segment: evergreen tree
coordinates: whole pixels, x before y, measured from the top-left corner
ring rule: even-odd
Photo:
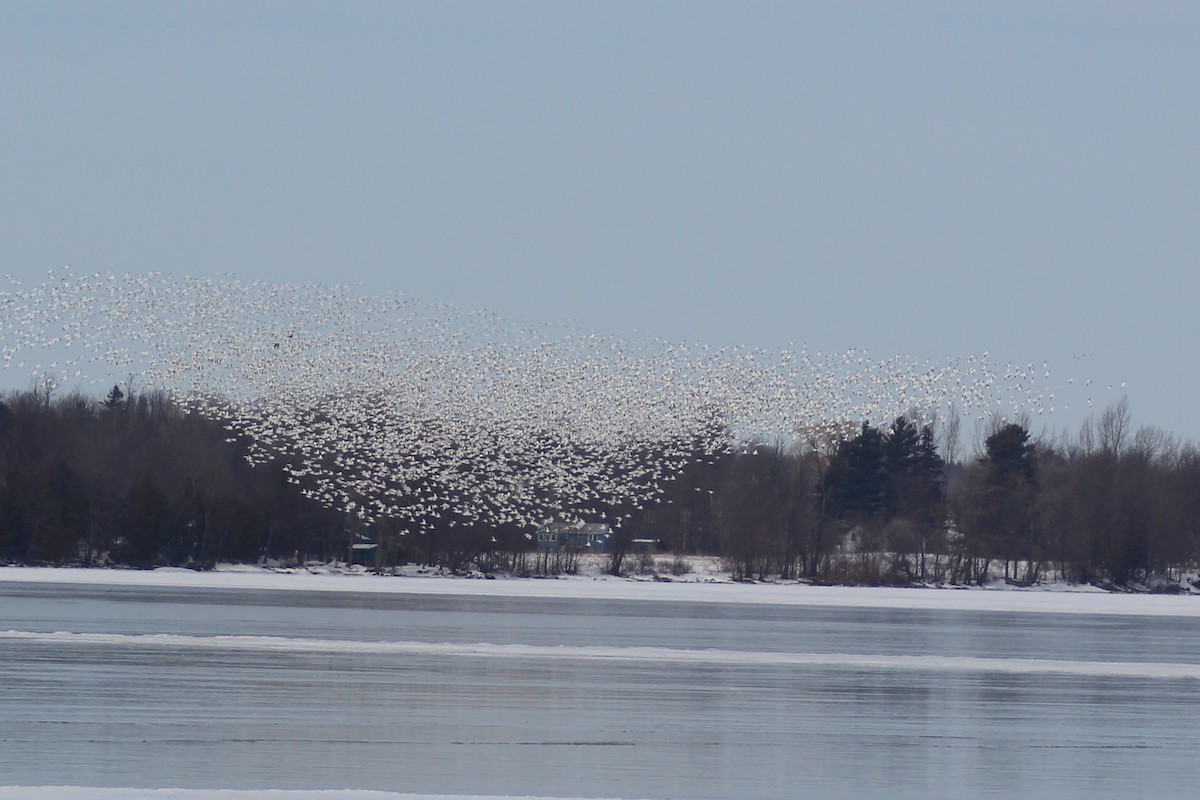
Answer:
[[[1020,424],[1009,423],[985,439],[987,459],[999,479],[1011,476],[1018,476],[1028,481],[1033,479],[1035,463],[1035,445],[1029,442],[1029,434],[1026,428]]]
[[[889,516],[903,515],[907,513],[911,504],[910,496],[913,492],[914,469],[917,461],[919,439],[916,427],[902,415],[895,420],[884,438],[884,454],[887,479],[885,490],[885,503]]]
[[[864,422],[861,431],[854,437],[842,443],[832,457],[826,477],[833,514],[841,519],[853,515],[872,517],[885,508],[886,502],[885,493],[888,477],[887,458],[884,435],[881,431]]]
[[[1013,423],[1002,427],[985,440],[986,455],[968,474],[967,486],[961,496],[959,519],[973,555],[986,559],[1000,558],[1004,560],[1006,577],[1016,575],[1009,570],[1019,562],[1025,562],[1027,579],[1032,580],[1036,575],[1043,556],[1033,513],[1036,503],[1035,464],[1035,449],[1024,426]],[[981,569],[980,579],[987,577]]]
[[[102,402],[106,410],[114,410],[123,407],[124,403],[125,395],[120,389],[118,385],[115,384]]]

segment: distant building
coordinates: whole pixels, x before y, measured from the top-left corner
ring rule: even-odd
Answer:
[[[580,551],[607,553],[611,550],[613,543],[613,534],[610,526],[602,523],[554,522],[542,526],[536,533],[536,546],[539,551],[547,551],[564,548]]]
[[[350,544],[348,556],[348,563],[372,567],[378,567],[380,558],[382,554],[379,544],[372,535],[372,531],[369,526],[363,532],[353,533],[346,531],[345,535],[349,538]]]

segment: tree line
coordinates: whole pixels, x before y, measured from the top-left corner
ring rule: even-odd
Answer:
[[[824,447],[815,442],[802,449],[748,448],[694,468],[671,491],[671,504],[657,508],[653,527],[674,546],[723,553],[738,577],[760,579],[775,576],[867,584],[974,583],[996,577],[1031,585],[1049,572],[1068,581],[1170,588],[1200,561],[1200,450],[1152,426],[1132,430],[1128,401],[1122,399],[1074,435],[1057,441],[1035,440],[1026,422],[992,422],[974,458],[949,463],[935,442],[934,431],[900,416],[885,430],[865,424],[853,435]]]
[[[1165,585],[1200,562],[1200,450],[1155,428],[1132,429],[1127,401],[1120,401],[1072,436],[1057,441],[1035,440],[1025,422],[994,422],[971,459],[955,460],[957,424],[937,435],[902,415],[883,429],[865,423],[850,435],[786,448],[765,443],[697,457],[665,486],[659,503],[608,510],[625,521],[616,531],[610,567],[621,573],[634,540],[651,540],[674,552],[722,555],[738,579],[775,578],[872,584],[971,583],[997,575],[1018,583],[1033,583],[1049,572],[1076,582]],[[371,541],[375,566],[414,562],[455,570],[474,568],[522,573],[548,569],[550,561],[533,553],[528,530],[446,521],[411,530],[390,519],[370,526],[308,498],[287,477],[281,462],[251,468],[242,443],[217,420],[182,410],[160,391],[127,396],[117,386],[101,401],[76,392],[54,398],[48,390],[11,393],[0,402],[0,558],[17,563],[210,567],[221,561],[350,559],[355,541]]]
[[[116,386],[101,403],[78,392],[51,399],[49,390],[10,394],[0,405],[0,557],[25,563],[80,564],[87,566],[108,563],[142,567],[165,565],[210,566],[221,560],[246,561],[290,548],[325,555],[333,544],[322,537],[336,522],[333,514],[295,492],[278,469],[253,470],[221,424],[200,415],[185,413],[162,392],[147,392],[128,399]]]

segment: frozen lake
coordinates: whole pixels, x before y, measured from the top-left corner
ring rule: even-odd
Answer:
[[[1147,792],[1190,792],[1200,786],[1200,736],[1194,714],[1200,703],[1200,598],[1040,597],[1049,612],[1026,609],[1033,592],[985,603],[978,592],[856,590],[824,593],[803,587],[754,587],[768,592],[612,583],[554,590],[554,582],[387,580],[387,591],[339,591],[336,583],[272,582],[137,578],[91,582],[87,576],[0,571],[0,797],[112,797],[101,786],[243,791],[213,796],[250,798],[260,789],[350,790],[307,797],[377,797],[371,790],[432,795],[655,798],[906,797],[1126,797]],[[200,799],[211,792],[183,792],[172,796]]]

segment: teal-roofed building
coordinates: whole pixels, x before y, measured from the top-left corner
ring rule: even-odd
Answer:
[[[549,551],[562,548],[585,552],[607,553],[611,550],[613,543],[613,532],[609,525],[603,523],[555,522],[541,526],[536,533],[535,541],[538,551]]]

